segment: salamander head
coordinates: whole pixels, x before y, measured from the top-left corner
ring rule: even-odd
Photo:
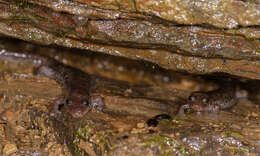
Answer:
[[[200,112],[206,110],[209,105],[209,97],[206,93],[202,92],[194,92],[189,96],[188,101],[188,103],[191,109],[195,111]]]
[[[91,110],[90,100],[89,96],[82,96],[74,97],[76,96],[71,96],[64,99],[64,105],[66,108],[66,109],[71,116],[75,118],[78,118],[83,116],[88,112]]]
[[[80,95],[82,94],[76,95],[75,94],[65,98],[57,100],[54,104],[54,112],[60,112],[63,108],[64,107],[66,112],[68,112],[71,116],[75,118],[79,118],[82,117],[92,109],[97,109],[95,110],[103,111],[105,108],[105,106],[101,97],[100,96],[96,96]]]

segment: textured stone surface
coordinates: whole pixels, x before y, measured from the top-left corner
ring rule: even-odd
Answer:
[[[32,155],[36,153],[42,155],[61,155],[65,156],[78,155],[150,155],[218,155],[256,155],[260,153],[259,138],[259,124],[260,110],[259,105],[242,98],[232,109],[221,111],[217,114],[198,114],[192,113],[182,117],[177,115],[180,105],[184,104],[191,91],[198,90],[211,90],[217,87],[215,83],[210,83],[205,80],[185,75],[178,74],[165,70],[143,61],[136,61],[90,52],[84,55],[76,49],[71,49],[44,47],[16,40],[1,38],[0,47],[8,51],[17,51],[17,56],[23,57],[23,52],[37,52],[54,58],[61,62],[77,67],[90,74],[99,74],[104,77],[97,79],[96,84],[92,86],[93,93],[101,95],[107,108],[104,112],[90,111],[83,118],[73,119],[65,110],[55,116],[50,116],[53,101],[62,95],[62,87],[49,78],[38,76],[33,76],[32,72],[35,64],[9,59],[16,62],[5,60],[0,61],[0,137],[0,154],[5,154],[4,145],[11,143],[16,145],[15,154],[22,155],[27,154]],[[168,114],[172,119],[158,121],[157,127],[150,127],[145,123],[149,120],[160,114]],[[252,81],[241,83],[234,82],[239,87],[249,87],[256,96],[259,89],[259,82]],[[104,75],[113,79],[105,79]],[[143,84],[136,86],[130,84]],[[143,85],[149,84],[154,86]]]
[[[105,15],[109,18],[122,18],[124,14],[120,13],[116,14],[118,12],[137,13],[146,15],[149,18],[155,21],[160,19],[166,23],[168,21],[172,22],[176,24],[198,25],[203,24],[210,25],[221,28],[235,28],[239,26],[254,26],[260,24],[260,10],[259,12],[260,5],[259,1],[255,0],[254,1],[246,0],[245,1],[239,0],[188,0],[180,1],[174,0],[170,1],[164,0],[159,1],[153,0],[154,1],[146,0],[97,0],[93,1],[89,0],[74,0],[90,6],[94,8],[92,13],[96,10],[102,9],[113,10],[111,15]],[[57,10],[65,10],[71,13],[71,7],[77,5],[76,9],[81,9],[85,7],[73,2],[55,1],[50,0],[46,1],[38,0],[30,0],[31,2],[41,4],[41,5],[50,7]],[[81,10],[77,11],[73,11],[78,13],[77,14],[85,16],[85,12]],[[134,17],[138,17],[136,14]],[[96,7],[99,9],[94,9]]]
[[[191,114],[183,118],[176,117],[177,106],[183,103],[175,99],[176,95],[180,94],[184,98],[188,94],[181,94],[174,89],[146,87],[136,88],[126,85],[123,89],[121,83],[104,83],[104,81],[99,82],[96,91],[103,96],[108,109],[104,112],[99,112],[91,111],[83,119],[73,119],[65,113],[55,117],[49,116],[48,110],[52,102],[61,91],[57,83],[46,78],[32,76],[28,70],[28,64],[21,64],[12,68],[8,68],[8,63],[1,62],[1,68],[5,73],[0,83],[1,88],[0,92],[3,96],[6,102],[0,102],[3,109],[1,115],[5,124],[1,124],[0,131],[2,135],[0,143],[2,146],[7,141],[13,141],[18,145],[17,154],[31,154],[35,153],[49,155],[87,155],[86,153],[92,156],[97,155],[147,155],[151,156],[164,155],[191,155],[196,154],[211,155],[256,155],[260,152],[259,145],[259,107],[251,102],[243,100],[229,112],[225,111],[221,111],[218,115],[196,114]],[[162,113],[168,113],[174,120],[161,120],[156,127],[148,127],[145,122],[156,115]],[[67,148],[63,145],[65,141],[71,153],[69,153]],[[54,134],[58,138],[58,142],[54,140]],[[19,69],[23,66],[24,70]],[[8,74],[7,71],[13,71]]]
[[[238,76],[254,79],[260,79],[259,66],[260,45],[259,38],[259,3],[255,1],[158,1],[81,1],[75,2],[71,1],[39,0],[21,1],[16,0],[12,1],[2,1],[0,4],[0,33],[9,36],[46,45],[52,44],[66,47],[84,49],[133,59],[144,60],[155,63],[164,68],[173,70],[198,74],[208,74],[216,72],[222,72]]]
[[[72,54],[67,55],[50,48],[36,47],[29,44],[20,43],[16,40],[12,43],[1,38],[0,48],[20,52],[24,51],[37,52],[51,56],[60,61],[81,69],[92,74],[100,74],[128,82],[108,81],[99,80],[94,89],[97,94],[101,94],[108,109],[104,112],[91,111],[86,116],[79,120],[73,119],[65,112],[55,117],[49,116],[50,104],[61,95],[60,86],[47,78],[35,77],[31,74],[33,64],[12,64],[5,61],[0,62],[0,109],[1,115],[0,134],[1,138],[0,145],[1,154],[13,153],[22,154],[79,155],[134,155],[204,155],[256,155],[260,153],[259,137],[259,106],[251,101],[241,99],[237,105],[228,111],[222,111],[218,114],[190,114],[182,118],[176,116],[179,106],[184,103],[191,90],[210,88],[205,81],[196,81],[191,78],[187,79],[183,76],[174,74],[170,77],[166,73],[171,73],[154,65],[180,72],[206,75],[220,72],[246,78],[260,80],[260,1],[234,0],[186,0],[182,1],[170,0],[58,0],[0,0],[0,34],[45,45],[57,45],[62,47],[75,48]],[[157,127],[148,127],[146,121],[161,113],[170,115],[172,120],[160,121]],[[255,95],[248,94],[252,98],[259,99],[257,80],[250,82],[239,82]],[[92,52],[97,52],[141,61],[139,63],[115,57],[108,61],[108,57],[102,55],[94,66],[95,58]],[[140,71],[136,68],[127,69],[122,63],[138,67],[145,65],[161,71],[148,73],[149,69],[145,68]],[[129,84],[136,82],[159,86],[143,86],[135,87]],[[89,54],[87,60],[83,54]],[[146,61],[154,63],[147,65]],[[63,53],[67,49],[60,49]],[[158,82],[158,77],[163,80]]]

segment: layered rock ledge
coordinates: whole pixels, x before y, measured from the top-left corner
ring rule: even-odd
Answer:
[[[218,72],[222,72],[252,79],[260,79],[260,65],[259,60],[260,56],[259,43],[260,32],[258,27],[260,20],[260,4],[256,1],[191,1],[159,1],[161,2],[140,0],[136,1],[89,1],[81,0],[75,1],[49,0],[7,1],[3,0],[0,4],[0,33],[9,36],[46,45],[52,44],[66,47],[82,49],[135,59],[144,60],[155,63],[164,68],[169,69],[196,74],[208,74]]]

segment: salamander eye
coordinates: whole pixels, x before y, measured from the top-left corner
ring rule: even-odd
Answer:
[[[84,100],[82,103],[83,105],[88,106],[89,106],[89,104],[88,100]]]
[[[202,99],[203,103],[208,103],[209,99],[208,101],[208,98],[204,98]]]
[[[189,96],[188,99],[190,101],[194,101],[195,99],[195,97],[193,96]]]
[[[66,105],[72,104],[72,100],[70,99],[66,99],[65,103],[68,104]]]

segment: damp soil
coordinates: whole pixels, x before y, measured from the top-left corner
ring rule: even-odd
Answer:
[[[92,111],[79,120],[72,118],[65,112],[54,117],[50,115],[51,102],[60,97],[63,89],[55,81],[45,77],[35,76],[31,73],[35,65],[31,63],[0,61],[0,147],[1,155],[62,155],[66,156],[75,155],[88,155],[92,156],[99,155],[212,155],[258,155],[260,151],[260,112],[259,104],[257,100],[258,95],[250,90],[246,90],[252,99],[241,99],[238,104],[228,110],[219,111],[219,114],[205,113],[198,114],[192,113],[182,116],[177,116],[178,109],[185,101],[191,92],[197,90],[211,90],[220,86],[214,82],[201,76],[193,76],[162,69],[154,64],[141,61],[132,61],[123,58],[92,53],[84,55],[74,50],[44,47],[17,42],[17,46],[5,43],[5,47],[9,50],[35,51],[52,57],[59,61],[89,73],[112,79],[111,81],[97,81],[95,92],[102,96],[108,109],[104,112]],[[168,114],[171,118],[159,120],[155,126],[148,126],[147,121],[160,114]],[[247,84],[256,87],[257,82],[244,83],[244,88],[251,88]]]

